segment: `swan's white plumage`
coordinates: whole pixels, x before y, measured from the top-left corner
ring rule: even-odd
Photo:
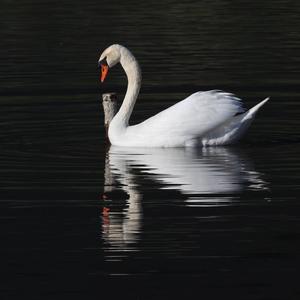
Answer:
[[[266,99],[248,111],[246,112],[240,99],[229,93],[217,90],[195,93],[183,100],[139,124],[128,127],[128,122],[140,88],[141,77],[139,65],[129,50],[122,46],[118,45],[112,45],[103,52],[101,59],[107,58],[107,61],[111,61],[112,66],[116,64],[116,60],[109,57],[117,57],[125,71],[128,79],[128,86],[125,98],[119,111],[110,124],[109,133],[109,138],[112,144],[117,146],[140,147],[179,147],[203,145],[222,145],[236,142],[243,134],[252,122],[253,118],[258,110],[268,99]]]
[[[189,146],[193,144],[195,139],[198,139],[225,122],[237,114],[243,112],[242,102],[237,98],[230,94],[219,91],[208,91],[206,92],[198,92],[181,101],[161,112],[139,124],[129,127],[124,136],[124,142],[128,145],[130,140],[130,146],[144,146],[146,140],[149,146],[157,146],[172,147]]]

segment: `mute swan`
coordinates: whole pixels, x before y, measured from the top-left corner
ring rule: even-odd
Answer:
[[[261,106],[267,102],[269,98],[267,98],[246,112],[240,99],[229,93],[217,90],[201,92],[197,92],[192,95],[139,124],[131,126],[129,126],[129,120],[141,86],[141,73],[139,65],[132,53],[126,47],[116,44],[114,44],[105,49],[101,55],[98,63],[101,68],[101,82],[104,81],[108,73],[109,69],[118,63],[123,67],[128,79],[128,85],[125,97],[121,106],[118,112],[110,123],[108,134],[111,145],[133,147],[175,147],[198,146],[226,145],[237,141],[243,134],[252,122],[255,115]]]

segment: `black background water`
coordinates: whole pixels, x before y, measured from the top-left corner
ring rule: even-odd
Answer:
[[[122,1],[25,1],[2,0],[0,12],[0,139],[0,162],[1,282],[0,287],[1,299],[45,299],[98,298],[104,296],[138,299],[171,299],[180,297],[187,299],[215,299],[222,297],[240,299],[299,299],[299,200],[299,130],[300,4],[296,1],[162,1],[158,2]],[[142,120],[198,90],[221,89],[238,94],[249,108],[264,97],[271,96],[269,103],[263,108],[241,145],[215,151],[148,153],[126,153],[110,152],[110,165],[105,166],[105,149],[103,135],[103,116],[100,99],[103,92],[114,91],[119,93],[121,99],[126,87],[126,79],[120,67],[111,70],[106,84],[100,87],[97,61],[102,50],[112,43],[121,43],[130,48],[140,62],[143,73],[143,87],[132,118],[132,123]],[[109,199],[101,199],[104,191]]]

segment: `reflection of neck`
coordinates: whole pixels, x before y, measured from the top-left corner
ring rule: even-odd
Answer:
[[[120,62],[127,76],[128,82],[127,91],[121,107],[120,108],[117,114],[111,123],[112,127],[127,127],[128,125],[131,114],[140,90],[141,82],[141,73],[139,65],[137,61],[131,53],[126,49],[124,49],[121,58]]]

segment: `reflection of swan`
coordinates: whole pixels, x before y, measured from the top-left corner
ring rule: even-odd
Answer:
[[[101,81],[104,81],[109,68],[120,62],[126,73],[128,80],[128,86],[125,98],[121,107],[116,115],[111,122],[108,133],[111,144],[120,146],[159,147],[177,147],[203,145],[222,145],[231,143],[237,141],[243,134],[251,123],[257,111],[268,99],[261,102],[246,112],[245,111],[240,100],[231,94],[219,91],[198,92],[154,116],[139,124],[132,126],[128,126],[130,116],[139,93],[141,82],[141,72],[137,61],[128,49],[120,45],[112,45],[103,52],[99,60],[101,68]]]
[[[174,188],[174,185],[185,194],[194,194],[231,193],[238,192],[246,186],[254,189],[264,187],[264,182],[259,178],[259,174],[255,172],[248,162],[237,154],[225,148],[220,147],[216,148],[205,148],[199,151],[192,148],[137,148],[111,147],[109,154],[111,168],[119,170],[122,164],[126,163],[133,167],[141,168],[143,172],[154,174],[156,179],[165,184],[164,188]],[[128,173],[123,173],[123,176],[128,176]]]
[[[241,191],[245,187],[253,189],[261,189],[266,185],[260,178],[260,174],[254,171],[249,162],[241,158],[238,154],[225,148],[206,148],[199,150],[192,148],[139,148],[111,147],[109,154],[111,168],[115,170],[121,170],[124,163],[133,168],[138,168],[145,173],[152,174],[154,178],[164,184],[164,189],[178,189],[183,193],[188,195],[203,194],[234,193]],[[126,178],[129,174],[121,171],[121,176]]]
[[[106,243],[106,249],[108,253],[105,257],[109,260],[118,260],[126,256],[128,251],[138,251],[139,234],[141,230],[142,216],[141,202],[143,193],[143,187],[138,185],[139,177],[161,182],[155,188],[178,190],[186,196],[186,205],[192,206],[221,205],[229,205],[234,198],[233,194],[241,192],[245,188],[256,190],[265,189],[267,184],[261,179],[261,175],[253,169],[250,162],[237,153],[229,149],[219,147],[199,149],[189,148],[129,148],[112,146],[109,151],[106,162],[104,192],[108,193],[120,187],[130,196],[126,203],[128,207],[116,213],[113,209],[108,212],[104,210],[103,217],[103,236]],[[105,200],[104,204],[110,201]]]

